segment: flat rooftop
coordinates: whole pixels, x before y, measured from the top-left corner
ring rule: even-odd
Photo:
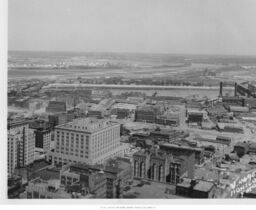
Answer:
[[[214,185],[212,182],[210,182],[201,180],[194,186],[194,190],[196,190],[206,192],[210,191]]]
[[[56,129],[60,128],[61,129],[73,130],[83,132],[96,132],[105,128],[120,124],[117,122],[116,122],[109,120],[104,119],[88,118],[83,118],[81,119],[76,119],[71,122],[62,125],[56,126]]]
[[[183,198],[184,200],[184,197],[176,195],[175,194],[175,187],[176,186],[167,184],[155,182],[148,182],[151,184],[145,184],[142,186],[140,187],[135,185],[140,182],[138,181],[134,181],[134,183],[130,190],[124,192],[124,196],[125,198],[129,198],[129,195],[134,197],[138,199],[165,199],[163,198],[170,199],[179,199]],[[172,193],[167,193],[166,191],[168,190]]]
[[[14,119],[16,120],[12,120],[8,121],[8,126],[12,128],[13,127],[15,127],[23,125],[29,124],[30,121],[25,119]]]
[[[73,171],[78,171],[82,170],[87,171],[93,170],[91,171],[99,171],[103,170],[104,172],[109,173],[115,174],[120,172],[124,170],[125,168],[129,166],[129,164],[122,163],[122,164],[116,162],[116,164],[110,164],[103,166],[105,165],[90,165],[83,163],[77,163],[71,164],[67,167],[69,168]]]
[[[197,151],[201,151],[204,149],[197,147],[193,147],[180,144],[178,145],[179,144],[164,143],[160,145],[160,149],[161,147],[172,148],[180,149],[189,150]]]

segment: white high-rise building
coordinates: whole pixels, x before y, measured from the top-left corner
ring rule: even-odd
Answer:
[[[55,151],[50,153],[51,159],[54,164],[65,164],[71,162],[78,162],[90,164],[103,163],[108,159],[118,156],[122,156],[124,151],[123,147],[120,142],[120,124],[109,120],[101,119],[102,120],[91,118],[86,118],[82,119],[77,119],[72,122],[63,125],[55,126]]]
[[[21,122],[17,122],[11,123],[9,124],[8,133],[8,174],[13,174],[15,168],[23,167],[30,164],[31,163],[33,163],[34,159],[35,140],[35,136],[33,130],[29,129],[29,125],[27,122],[23,121]]]

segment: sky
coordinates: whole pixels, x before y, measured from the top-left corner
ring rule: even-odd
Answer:
[[[51,51],[72,51],[95,52],[129,52],[164,53],[209,54],[256,55],[256,0],[9,0],[8,11],[8,50]]]

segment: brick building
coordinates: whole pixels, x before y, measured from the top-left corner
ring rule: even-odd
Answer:
[[[199,147],[192,146],[179,144],[175,143],[162,143],[164,144],[160,144],[160,149],[170,154],[176,155],[177,156],[184,155],[189,156],[192,154],[194,154],[195,158],[195,163],[198,164],[202,164],[204,159],[204,149]]]
[[[135,179],[148,180],[165,183],[175,184],[180,182],[181,178],[187,176],[193,178],[194,170],[193,155],[187,156],[176,156],[160,151],[162,150],[155,149],[153,150],[142,150],[138,152],[133,155],[133,168],[134,166],[133,173]]]
[[[216,187],[214,183],[212,182],[207,181],[203,180],[198,180],[186,178],[184,178],[180,184],[179,182],[176,186],[176,195],[178,195],[191,198],[213,198],[215,197]]]
[[[101,174],[105,176],[106,180],[106,193],[105,197],[110,198],[122,198],[123,188],[131,179],[132,177],[132,172],[131,163],[123,161],[119,159],[115,159],[117,160],[110,160],[107,164],[103,165],[91,165],[79,163],[66,165],[62,167],[61,173],[61,177],[62,183],[71,184],[82,181],[81,180],[81,178],[84,179],[86,178],[80,175],[84,174]],[[96,186],[95,189],[99,190]],[[90,179],[89,181],[86,181],[89,183]],[[103,187],[102,185],[101,188]],[[104,188],[103,191],[105,190]]]
[[[137,109],[135,111],[135,121],[139,122],[154,123],[156,122],[156,118],[159,113],[160,115],[160,108],[156,106],[140,106],[142,107],[137,107]]]
[[[66,112],[66,102],[56,101],[50,101],[47,107],[46,108],[46,112],[54,113],[65,112]]]

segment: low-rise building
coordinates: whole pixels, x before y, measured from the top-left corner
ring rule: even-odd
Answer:
[[[256,143],[250,143],[249,146],[248,153],[251,154],[256,155]]]
[[[156,131],[151,131],[149,136],[150,138],[151,139],[155,141],[164,141],[169,142],[171,135],[171,133],[167,131],[158,130],[160,131],[154,130]]]
[[[159,113],[160,115],[160,111],[159,107],[155,106],[140,106],[142,107],[137,107],[137,108],[135,112],[135,121],[139,122],[154,123],[156,122],[156,118]]]
[[[62,170],[60,171],[60,175],[61,185],[67,186],[71,189],[72,187],[76,185],[80,185],[82,186],[84,191],[88,193],[93,194],[95,198],[106,198],[107,184],[107,179],[105,174],[100,171],[101,172],[93,172],[90,170],[82,170],[82,168],[77,165],[69,165],[67,166],[63,166]]]
[[[237,106],[229,106],[229,111],[232,112],[245,113],[249,112],[249,107]]]
[[[103,119],[104,117],[104,111],[100,109],[96,109],[92,108],[94,109],[90,109],[87,114],[88,117],[92,117],[100,119]]]
[[[222,132],[240,133],[244,133],[243,127],[237,124],[233,123],[217,123],[217,129]]]
[[[156,124],[166,125],[171,126],[178,126],[180,123],[180,118],[178,114],[171,114],[167,115],[161,115],[156,117]]]
[[[135,111],[137,106],[133,104],[129,103],[117,103],[113,105],[112,108],[113,109],[125,109],[131,111],[129,112],[134,112]]]
[[[205,110],[189,109],[187,111],[187,119],[188,123],[196,123],[201,124],[204,119],[205,121],[208,117],[208,115],[206,111]]]
[[[20,195],[20,198],[25,199],[58,199],[85,198],[93,198],[93,195],[85,191],[79,186],[76,188],[71,188],[73,189],[69,191],[60,185],[60,180],[56,180],[56,179],[46,181],[39,178],[30,181],[27,186],[25,192]]]
[[[124,119],[129,117],[130,113],[129,109],[114,108],[116,109],[112,109],[112,114],[116,115],[116,118],[119,119]]]
[[[240,157],[241,157],[246,154],[247,154],[249,150],[249,146],[247,142],[238,142],[234,147],[234,152],[236,152],[236,154]]]
[[[178,195],[191,198],[213,198],[215,197],[216,187],[214,183],[212,182],[207,181],[203,180],[197,180],[186,178],[181,181],[183,182],[177,184],[176,187],[176,195]]]
[[[118,158],[114,160],[111,160],[104,165],[91,165],[79,163],[73,164],[71,164],[64,166],[61,172],[61,179],[63,183],[70,184],[74,183],[78,181],[82,181],[80,179],[84,179],[86,178],[80,175],[83,174],[100,174],[105,176],[106,178],[106,197],[109,198],[122,198],[123,189],[128,183],[132,178],[132,166],[130,162],[119,158]],[[98,189],[100,188],[95,187]]]
[[[245,99],[240,97],[234,96],[235,97],[229,96],[223,96],[222,99],[223,104],[226,105],[234,105],[243,106],[245,105],[244,100]]]
[[[50,101],[47,107],[46,108],[46,112],[54,113],[65,112],[66,112],[66,104],[65,102],[57,101]]]

